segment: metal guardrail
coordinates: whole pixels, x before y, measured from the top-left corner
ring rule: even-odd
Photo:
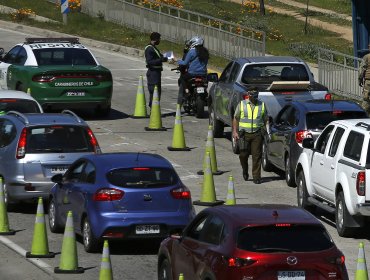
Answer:
[[[266,37],[265,32],[256,29],[248,28],[219,19],[164,4],[145,7],[141,5],[135,4],[136,0],[81,0],[82,12],[95,17],[102,16],[105,20],[117,23],[144,32],[160,32],[163,38],[172,42],[181,43],[195,35],[200,35],[204,37],[206,46],[211,53],[229,59],[233,59],[234,57],[265,56],[265,41]]]
[[[326,49],[320,48],[318,50],[318,61],[319,79],[319,83],[320,83],[328,87],[331,91],[340,96],[357,100],[359,101],[362,100],[362,88],[358,84],[358,80],[359,66],[362,60],[362,59]]]

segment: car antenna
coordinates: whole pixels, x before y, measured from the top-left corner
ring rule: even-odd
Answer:
[[[138,151],[136,159],[137,163],[138,161],[139,155],[140,153]]]

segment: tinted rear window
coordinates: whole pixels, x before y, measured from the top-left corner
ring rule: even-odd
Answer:
[[[78,126],[60,126],[45,126],[33,127],[28,129],[27,138],[27,144],[26,148],[28,153],[52,153],[59,152],[70,153],[89,152],[93,152],[94,150],[89,140],[89,137],[86,130],[82,127]]]
[[[96,63],[90,52],[86,49],[70,48],[46,48],[42,49],[34,49],[33,51],[35,55],[37,62],[39,66],[54,65],[96,65]]]
[[[357,111],[328,111],[324,112],[313,112],[309,113],[306,115],[306,119],[307,129],[319,129],[321,130],[327,126],[331,121],[345,119],[350,119],[365,118],[367,117],[365,112]]]
[[[174,170],[163,168],[130,168],[128,169],[119,169],[110,171],[107,175],[107,179],[112,185],[130,188],[160,187],[177,184],[178,180],[178,177]]]
[[[37,103],[36,102],[32,100],[22,99],[0,99],[0,112],[17,111],[23,113],[40,113],[40,110]]]
[[[272,224],[268,226],[263,226],[244,228],[238,233],[237,247],[243,250],[258,252],[272,253],[285,251],[292,252],[308,252],[325,250],[330,248],[335,245],[324,228],[318,226],[306,225],[276,226]]]

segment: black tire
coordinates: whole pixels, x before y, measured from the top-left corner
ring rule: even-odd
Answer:
[[[262,148],[262,166],[263,170],[267,172],[271,172],[273,170],[273,166],[268,159],[267,146],[267,145],[264,141]]]
[[[291,163],[290,159],[289,154],[285,157],[285,179],[288,186],[292,187],[296,187],[296,183],[294,177],[294,170],[292,170]]]
[[[308,200],[309,195],[308,194],[305,179],[303,171],[300,171],[297,177],[297,205],[302,208],[310,212],[312,212],[315,210],[315,206],[309,203]]]
[[[82,228],[82,239],[85,251],[89,253],[94,253],[100,251],[101,243],[97,238],[95,238],[92,232],[90,223],[88,217],[86,217],[83,219]]]
[[[168,260],[169,259],[163,259],[159,267],[158,272],[158,280],[173,280],[172,273],[172,269],[170,264]]]
[[[63,226],[59,219],[58,218],[59,215],[58,214],[57,207],[56,207],[54,199],[52,198],[49,203],[48,208],[48,218],[50,231],[54,233],[61,233],[63,230]]]
[[[202,118],[204,117],[205,109],[204,111],[205,106],[205,102],[199,95],[196,100],[196,102],[195,106],[196,110],[195,114],[196,118]]]
[[[354,232],[354,228],[348,227],[348,223],[347,219],[350,215],[346,206],[343,192],[339,192],[337,197],[336,200],[336,204],[335,219],[337,231],[340,237],[350,237]]]
[[[215,114],[213,106],[213,104],[210,104],[208,109],[209,111],[209,124],[212,125],[213,135],[216,139],[217,138],[223,137],[224,129],[224,125],[221,121],[217,120]]]
[[[101,107],[96,108],[96,111],[95,112],[98,117],[108,117],[110,115],[111,109],[111,105],[108,106],[104,108],[99,108]]]

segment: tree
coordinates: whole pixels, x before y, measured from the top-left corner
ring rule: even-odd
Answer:
[[[265,14],[265,7],[264,0],[260,0],[259,3],[260,1],[260,14],[264,16]]]
[[[306,5],[305,19],[304,34],[307,34],[308,33],[307,29],[308,21],[309,5],[309,0],[307,0]]]

